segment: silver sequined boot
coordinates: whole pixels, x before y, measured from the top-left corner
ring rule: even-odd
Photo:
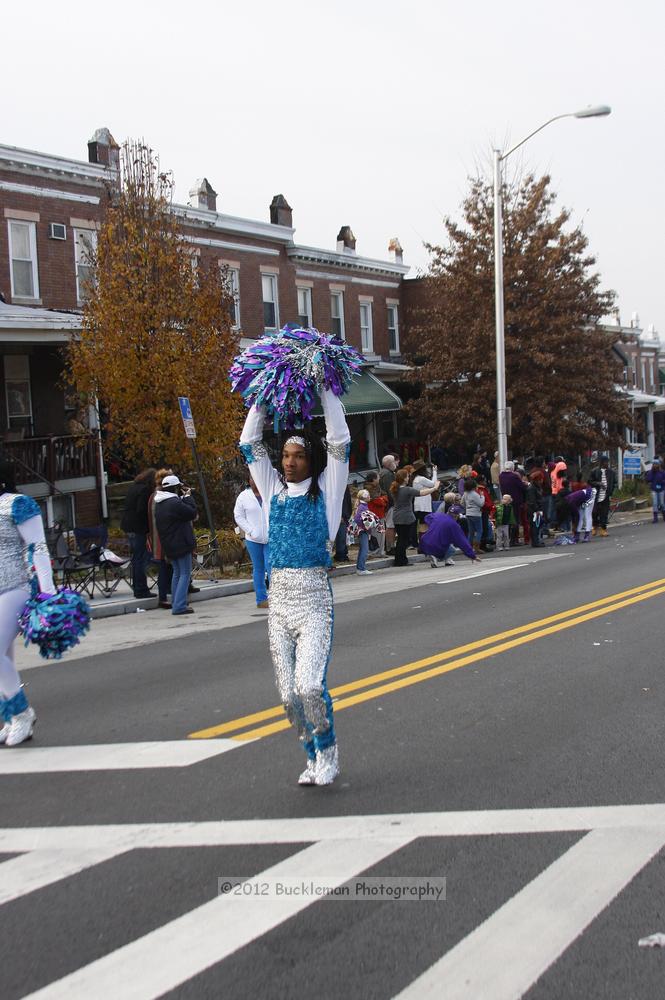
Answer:
[[[314,785],[316,777],[316,769],[317,763],[316,758],[308,758],[306,769],[301,774],[298,779],[298,785]]]
[[[334,745],[317,752],[315,778],[315,784],[318,786],[323,786],[331,784],[339,774],[339,762],[338,749],[336,743]]]
[[[9,725],[9,731],[6,737],[5,743],[7,747],[15,746],[31,738],[36,720],[36,714],[31,706],[27,706],[29,707],[19,714],[13,716]]]

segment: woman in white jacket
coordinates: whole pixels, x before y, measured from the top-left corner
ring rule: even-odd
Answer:
[[[267,516],[260,494],[250,475],[248,487],[239,494],[234,507],[234,519],[236,524],[243,532],[246,547],[251,559],[253,570],[253,580],[257,607],[265,608],[269,607],[266,580],[270,575]]]

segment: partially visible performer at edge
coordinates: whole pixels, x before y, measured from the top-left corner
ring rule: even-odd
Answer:
[[[347,483],[350,436],[340,399],[330,390],[321,390],[320,395],[326,426],[326,446],[309,428],[286,433],[281,454],[281,474],[273,467],[262,441],[265,414],[263,408],[250,407],[240,441],[241,450],[250,467],[251,475],[268,510],[270,551],[272,566],[268,620],[269,640],[277,687],[288,718],[296,730],[307,755],[307,766],[299,778],[300,785],[330,785],[339,773],[338,751],[333,721],[333,710],[326,677],[333,636],[333,599],[327,571],[331,563],[332,543],[340,524],[343,497]]]
[[[32,736],[36,716],[27,699],[14,663],[13,646],[19,630],[17,620],[29,597],[29,566],[34,565],[38,578],[40,591],[44,594],[55,594],[55,588],[40,509],[32,497],[16,493],[13,468],[10,463],[0,462],[0,713],[5,723],[0,732],[0,742],[9,747],[18,745]]]

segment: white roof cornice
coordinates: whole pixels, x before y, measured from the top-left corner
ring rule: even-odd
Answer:
[[[85,183],[103,184],[117,179],[117,171],[107,166],[57,156],[0,144],[0,168],[4,167],[18,172],[42,177],[49,175],[54,178],[59,177],[64,180],[74,180]]]
[[[396,275],[405,275],[411,268],[407,265],[362,257],[355,254],[325,250],[318,248],[295,245],[287,249],[287,255],[291,258],[296,260],[319,263],[347,270],[355,270]]]
[[[172,204],[172,211],[186,222],[199,227],[277,241],[289,245],[293,240],[294,228],[222,214],[214,211],[177,204]]]

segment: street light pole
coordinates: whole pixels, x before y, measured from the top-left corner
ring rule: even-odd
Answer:
[[[499,150],[494,150],[494,246],[495,268],[495,326],[497,443],[499,469],[503,471],[507,458],[506,392],[505,379],[504,295],[503,266],[503,235],[501,191],[502,187],[502,157]]]
[[[504,297],[503,264],[503,227],[501,195],[502,191],[502,164],[504,160],[536,134],[553,122],[568,117],[585,118],[606,116],[611,113],[611,108],[606,104],[556,116],[548,120],[504,153],[495,149],[493,153],[494,239],[495,289],[495,331],[496,377],[497,446],[500,471],[507,461],[507,412],[506,403]]]

